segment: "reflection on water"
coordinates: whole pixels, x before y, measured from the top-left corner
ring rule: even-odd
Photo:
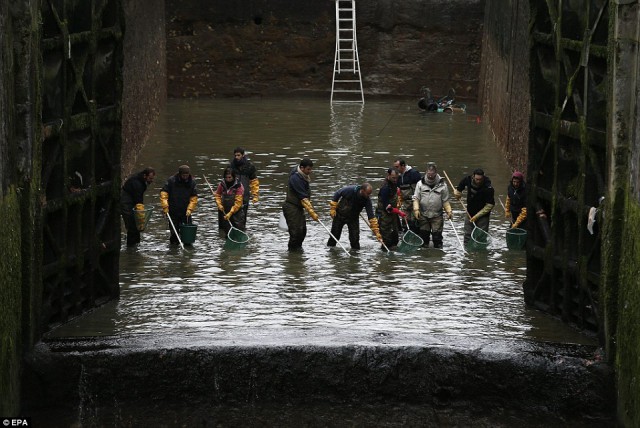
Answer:
[[[506,224],[499,208],[491,221],[492,242],[487,252],[463,254],[449,223],[445,223],[444,250],[422,249],[408,254],[381,252],[370,231],[361,223],[361,250],[346,255],[340,248],[326,248],[327,232],[318,224],[309,222],[303,253],[287,252],[288,235],[277,227],[289,171],[304,155],[313,158],[312,200],[323,222],[329,226],[328,203],[334,191],[343,186],[370,180],[376,195],[388,166],[399,156],[423,172],[427,162],[435,161],[454,181],[482,166],[503,199],[510,172],[484,125],[475,121],[475,116],[419,112],[413,101],[331,105],[325,100],[239,100],[171,101],[139,159],[139,167],[154,166],[158,176],[145,202],[159,206],[158,191],[167,177],[175,173],[179,164],[189,164],[199,184],[200,202],[194,217],[198,230],[196,243],[185,251],[169,244],[167,226],[159,214],[152,218],[138,249],[121,249],[121,298],[53,332],[54,336],[225,331],[237,329],[263,331],[328,329],[369,332],[374,331],[508,337],[532,337],[545,340],[591,343],[591,338],[582,337],[555,320],[525,308],[521,284],[525,277],[525,253],[507,251],[504,236]],[[247,229],[252,239],[243,249],[227,249],[217,227],[216,205],[201,175],[216,183],[237,146],[245,147],[258,170],[261,186],[261,203],[250,207]],[[454,226],[462,233],[464,215],[460,204],[454,202]],[[341,241],[349,248],[346,230]]]

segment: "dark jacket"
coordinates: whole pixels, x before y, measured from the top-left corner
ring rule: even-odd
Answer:
[[[519,188],[515,189],[512,184],[508,184],[508,195],[510,202],[509,208],[512,213],[516,213],[516,215],[520,213],[523,207],[526,207],[526,193],[527,195],[526,187],[524,181],[522,181]]]
[[[127,178],[121,189],[121,213],[127,215],[131,215],[136,204],[142,204],[143,202],[144,193],[147,189],[147,184],[143,173],[140,172]]]
[[[495,205],[494,193],[494,189],[492,186],[491,181],[488,176],[484,176],[484,181],[480,187],[475,187],[473,184],[473,180],[472,176],[465,176],[460,182],[456,188],[460,192],[467,188],[467,210],[470,216],[473,216],[477,213],[487,204]]]
[[[342,188],[335,192],[332,199],[335,203],[339,201],[336,213],[346,219],[353,219],[357,218],[362,210],[366,209],[368,219],[374,218],[374,215],[371,200],[361,195],[360,192],[361,186],[357,185],[350,185]]]
[[[286,202],[302,207],[300,200],[307,198],[310,199],[311,196],[309,183],[299,171],[298,172],[298,167],[294,167],[290,173],[287,191]]]
[[[240,181],[244,188],[244,193],[243,200],[245,205],[249,203],[250,199],[250,181],[257,178],[257,174],[255,166],[252,164],[245,155],[239,162],[234,157],[230,162],[229,166],[233,169],[237,177]]]
[[[186,181],[182,181],[179,174],[176,174],[168,179],[166,183],[161,190],[168,193],[169,213],[172,217],[180,217],[185,216],[186,211],[192,196],[197,196],[196,184],[191,175],[189,177]]]
[[[379,191],[376,211],[376,215],[379,217],[384,215],[388,215],[387,207],[389,204],[393,208],[397,208],[398,196],[398,189],[396,184],[386,179],[385,178],[385,182]]]
[[[422,176],[418,170],[408,165],[404,173],[402,173],[398,176],[397,187],[401,190],[404,200],[410,200],[415,190],[416,184],[421,180]]]

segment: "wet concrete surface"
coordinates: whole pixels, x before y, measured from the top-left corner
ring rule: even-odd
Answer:
[[[351,334],[341,331],[311,329],[304,332],[297,330],[266,331],[261,334],[238,331],[233,333],[169,336],[135,335],[120,337],[58,339],[41,342],[27,358],[23,408],[39,426],[193,426],[428,426],[614,426],[615,397],[612,370],[602,362],[597,348],[585,345],[561,345],[519,340],[412,334]]]

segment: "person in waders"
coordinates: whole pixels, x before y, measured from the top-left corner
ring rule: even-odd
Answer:
[[[394,168],[398,170],[399,174],[397,184],[401,194],[402,198],[400,209],[406,214],[409,226],[413,231],[417,233],[418,227],[416,220],[413,216],[412,203],[412,198],[414,194],[417,183],[422,179],[422,177],[419,171],[406,163],[405,159],[396,159],[394,163]],[[406,229],[406,223],[401,223],[401,228]]]
[[[467,203],[466,207],[468,215],[465,218],[464,231],[465,229],[464,240],[465,244],[469,242],[475,226],[488,233],[491,211],[495,204],[494,195],[494,189],[492,186],[491,181],[480,167],[473,171],[472,175],[464,177],[454,190],[454,195],[458,200],[462,197],[462,192],[466,187],[467,191]]]
[[[135,216],[139,213],[134,213],[134,209],[143,212],[144,208],[144,194],[148,187],[155,180],[155,169],[148,167],[143,170],[127,178],[122,187],[121,192],[121,213],[127,233],[126,244],[127,247],[132,247],[140,242],[140,231],[137,226]]]
[[[515,171],[512,175],[510,184],[508,185],[506,202],[505,205],[505,214],[506,218],[510,219],[512,223],[511,228],[525,228],[526,226],[527,213],[526,202],[526,188],[524,176],[521,172]]]
[[[302,244],[306,236],[307,230],[304,209],[314,221],[318,221],[318,216],[314,210],[310,200],[311,195],[310,190],[310,177],[313,167],[313,163],[309,158],[305,158],[300,161],[299,165],[290,172],[287,189],[286,198],[282,208],[287,224],[289,236],[288,247],[289,251],[296,251],[302,249]]]
[[[449,193],[447,185],[444,179],[437,173],[437,169],[435,163],[429,163],[425,175],[417,184],[413,197],[413,205],[414,217],[417,221],[419,229],[419,235],[424,241],[423,246],[428,248],[430,239],[432,239],[434,248],[443,248],[443,234],[442,234],[444,223],[443,212],[447,214],[448,219],[452,219],[452,210],[449,200]]]
[[[330,214],[333,219],[332,223],[331,232],[332,236],[328,240],[327,245],[331,247],[337,246],[334,237],[339,240],[344,226],[347,225],[348,229],[350,245],[352,249],[360,249],[359,238],[359,216],[363,209],[366,210],[369,226],[379,241],[382,241],[377,218],[374,215],[370,196],[372,192],[372,186],[366,182],[360,185],[352,185],[344,187],[335,192],[330,203]]]
[[[255,166],[251,163],[249,159],[245,154],[245,149],[241,147],[236,147],[234,150],[234,156],[229,165],[234,171],[236,176],[242,185],[244,190],[242,208],[244,212],[245,223],[246,221],[249,203],[252,202],[255,206],[259,201],[259,180],[257,177],[257,172]]]
[[[176,229],[178,229],[180,224],[191,224],[191,213],[196,209],[198,200],[196,183],[192,176],[188,165],[181,165],[178,170],[178,173],[170,177],[162,188],[160,194],[160,200],[162,208],[164,214],[170,217]],[[170,243],[178,245],[179,241],[172,227],[170,227]]]
[[[246,231],[246,219],[245,212],[242,208],[243,203],[244,187],[236,175],[235,171],[232,168],[228,167],[223,170],[223,178],[218,185],[215,194],[215,199],[218,209],[218,219],[219,229],[224,230],[225,236],[229,231],[232,226],[242,231]]]
[[[389,168],[384,183],[378,193],[378,197],[376,211],[381,235],[384,243],[389,250],[393,250],[397,248],[399,241],[399,233],[400,217],[404,218],[407,215],[399,209],[401,196],[400,191],[397,186],[397,182],[399,173],[395,168]]]

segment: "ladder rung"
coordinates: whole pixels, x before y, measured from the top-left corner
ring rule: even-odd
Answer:
[[[360,83],[360,80],[335,80],[335,83]]]
[[[335,89],[335,87],[333,92],[346,93],[360,93],[361,91],[359,89],[355,90],[345,90]]]

